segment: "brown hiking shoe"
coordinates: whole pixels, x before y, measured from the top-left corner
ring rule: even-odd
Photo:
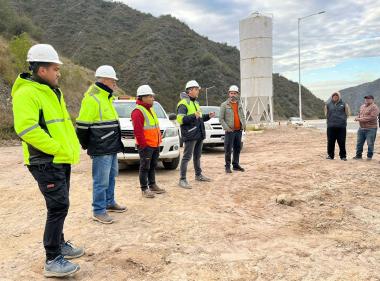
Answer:
[[[149,188],[152,192],[157,194],[161,194],[166,192],[166,190],[161,188],[156,184],[153,184],[149,186]]]
[[[110,224],[114,222],[112,217],[111,217],[106,213],[102,214],[93,214],[92,218],[96,221],[97,221],[104,224]]]
[[[148,188],[148,189],[143,190],[142,192],[142,196],[146,198],[154,198],[155,196],[153,192]]]
[[[113,204],[115,205],[109,206],[105,209],[109,212],[114,212],[121,213],[127,211],[127,207],[119,205],[118,203]]]

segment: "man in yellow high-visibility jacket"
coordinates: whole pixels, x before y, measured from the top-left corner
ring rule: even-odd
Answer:
[[[115,184],[115,178],[118,173],[118,164],[117,153],[123,151],[124,147],[121,141],[121,131],[117,112],[113,105],[114,98],[113,93],[116,88],[116,73],[112,66],[106,65],[102,65],[96,70],[95,75],[97,81],[89,87],[83,98],[79,115],[76,121],[77,125],[77,135],[82,146],[92,158],[93,196],[93,219],[99,222],[106,224],[113,223],[113,219],[107,212],[125,212],[127,208],[116,203],[114,196]]]
[[[38,44],[31,47],[26,57],[33,74],[25,73],[20,74],[12,88],[14,122],[14,127],[17,134],[22,140],[24,156],[24,161],[32,175],[38,183],[39,188],[45,199],[47,210],[47,217],[43,240],[46,253],[46,262],[44,268],[44,275],[48,277],[62,277],[75,273],[80,269],[79,265],[70,262],[65,259],[75,258],[84,255],[84,249],[75,247],[70,243],[64,241],[63,230],[64,223],[69,207],[69,195],[71,164],[79,163],[80,148],[70,116],[67,111],[63,95],[58,86],[58,81],[60,77],[60,61],[57,53],[51,45],[45,44]]]
[[[196,180],[202,182],[208,182],[212,180],[202,174],[201,164],[200,160],[202,151],[203,141],[206,135],[204,122],[215,116],[215,112],[211,112],[208,114],[202,114],[199,104],[197,100],[200,91],[200,87],[196,80],[187,81],[185,88],[186,92],[181,93],[181,99],[177,106],[177,121],[180,125],[181,135],[184,142],[184,153],[181,161],[179,186],[186,189],[192,189],[186,178],[188,163],[193,156],[193,161]]]

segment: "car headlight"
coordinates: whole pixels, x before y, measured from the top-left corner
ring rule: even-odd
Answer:
[[[167,128],[165,131],[163,138],[164,136],[164,138],[169,137],[173,137],[178,136],[178,129],[176,128]]]
[[[211,124],[207,123],[204,123],[205,127],[205,130],[212,130],[212,128]]]

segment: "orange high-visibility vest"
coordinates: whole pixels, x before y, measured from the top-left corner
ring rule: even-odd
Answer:
[[[150,108],[150,111],[144,107],[140,105],[136,105],[136,109],[140,110],[144,117],[144,135],[147,145],[151,147],[159,147],[161,143],[162,139],[162,138],[159,126],[159,121],[153,107]],[[136,138],[136,141],[137,145],[139,144]]]

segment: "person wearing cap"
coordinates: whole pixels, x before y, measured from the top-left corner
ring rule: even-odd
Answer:
[[[157,194],[165,193],[166,191],[157,185],[155,177],[155,171],[159,156],[159,149],[162,139],[159,125],[159,121],[153,107],[155,95],[149,85],[142,85],[137,90],[136,108],[132,111],[131,115],[136,143],[140,157],[139,178],[142,195],[146,198],[154,198],[156,193]]]
[[[203,141],[206,135],[204,122],[215,116],[215,112],[211,112],[208,114],[202,114],[199,104],[197,100],[200,90],[200,86],[195,80],[187,81],[185,88],[186,92],[181,93],[181,99],[177,106],[177,122],[180,124],[181,134],[184,144],[184,154],[181,161],[180,168],[180,175],[179,186],[183,188],[190,189],[191,187],[186,178],[188,163],[193,156],[193,161],[195,173],[195,178],[197,181],[206,182],[211,181],[211,179],[203,175],[200,161],[202,150]]]
[[[346,137],[347,119],[350,114],[349,106],[341,98],[340,92],[334,92],[331,97],[327,102],[324,109],[327,122],[327,155],[326,159],[333,160],[335,155],[335,144],[337,141],[339,148],[339,155],[341,160],[347,161],[346,148]]]
[[[246,127],[246,121],[242,104],[239,98],[239,89],[236,85],[232,85],[229,89],[228,94],[228,99],[220,105],[220,115],[219,119],[222,126],[225,131],[224,147],[225,151],[225,169],[226,173],[232,173],[231,168],[231,154],[233,149],[233,158],[232,162],[233,170],[242,172],[246,171],[240,166],[239,161],[241,146],[242,132]]]
[[[357,135],[356,155],[352,159],[358,160],[362,159],[363,148],[365,141],[367,141],[368,149],[367,156],[367,160],[371,160],[373,156],[374,150],[374,144],[376,139],[377,129],[377,119],[379,114],[379,110],[378,106],[374,102],[374,97],[371,95],[364,96],[365,102],[360,108],[358,115],[355,119],[355,121],[358,121],[360,126],[358,130]]]
[[[114,98],[113,94],[116,89],[116,82],[118,79],[115,71],[112,66],[106,65],[102,65],[96,70],[95,74],[96,82],[90,86],[84,95],[81,106],[78,118],[76,120],[78,138],[83,149],[87,150],[87,154],[91,157],[92,161],[93,195],[92,205],[93,207],[93,219],[101,223],[108,224],[113,223],[113,218],[107,213],[112,212],[126,212],[126,207],[118,204],[115,200],[115,179],[118,174],[118,166],[117,153],[124,151],[124,147],[121,141],[121,131],[117,112],[113,105]]]
[[[22,73],[16,80],[12,89],[14,124],[15,131],[22,141],[24,160],[25,164],[37,183],[46,203],[47,215],[43,239],[46,256],[46,261],[44,267],[44,276],[49,277],[63,277],[77,272],[81,267],[77,264],[71,263],[67,259],[77,258],[84,254],[84,248],[75,247],[72,243],[65,242],[63,231],[64,224],[69,208],[69,196],[71,165],[79,162],[80,146],[69,114],[67,110],[63,94],[59,87],[60,69],[61,62],[57,52],[50,44],[38,44],[31,47],[27,53],[27,57],[32,73]]]

